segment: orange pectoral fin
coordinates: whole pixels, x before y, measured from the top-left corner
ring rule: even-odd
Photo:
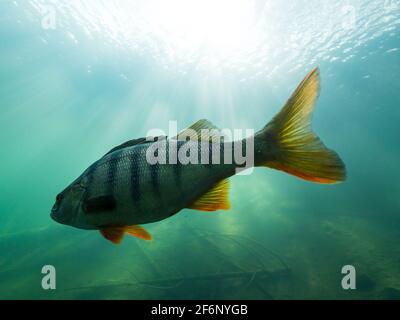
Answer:
[[[120,244],[123,238],[124,234],[124,228],[118,228],[105,228],[100,230],[100,232],[103,236],[105,238],[115,244]]]
[[[125,228],[125,231],[129,234],[136,237],[140,238],[144,240],[152,240],[152,236],[142,227],[139,225],[133,225]]]

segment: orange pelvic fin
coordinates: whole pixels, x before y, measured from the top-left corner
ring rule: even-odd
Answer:
[[[138,225],[131,225],[133,226],[117,227],[110,227],[101,229],[100,232],[103,236],[105,238],[115,244],[120,244],[123,238],[125,233],[127,233],[133,236],[146,240],[152,240],[152,236],[142,227]]]
[[[123,238],[125,232],[123,227],[108,227],[110,228],[105,228],[100,230],[100,232],[103,236],[106,239],[110,241],[115,244],[120,244]]]

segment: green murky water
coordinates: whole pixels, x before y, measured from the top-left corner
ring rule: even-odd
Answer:
[[[0,299],[196,299],[400,299],[400,293],[400,202],[399,139],[400,101],[400,1],[296,1],[295,5],[282,1],[131,1],[49,1],[1,0],[0,5],[0,138],[1,146],[0,191]],[[260,129],[279,110],[300,80],[317,64],[321,68],[322,90],[312,125],[327,145],[338,152],[346,163],[349,177],[344,184],[330,186],[314,185],[273,170],[256,169],[252,175],[232,177],[231,190],[232,209],[227,212],[207,213],[185,210],[170,219],[146,226],[155,238],[151,243],[127,237],[120,246],[113,246],[94,231],[84,231],[57,224],[50,219],[50,211],[56,195],[89,165],[114,146],[130,139],[144,136],[152,128],[168,129],[168,121],[176,120],[181,129],[204,117],[223,128]],[[43,265],[53,265],[57,272],[57,290],[44,291],[41,286]],[[341,268],[352,264],[357,270],[357,290],[343,291]]]

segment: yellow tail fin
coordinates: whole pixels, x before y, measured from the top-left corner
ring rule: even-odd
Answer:
[[[337,154],[333,151],[328,149],[314,133],[311,128],[311,117],[320,89],[319,70],[315,67],[306,77],[301,83],[283,108],[267,126],[257,134],[256,138],[260,144],[260,155],[257,165],[270,167],[279,170],[283,171],[308,181],[319,183],[336,183],[345,180],[346,176],[345,165]]]

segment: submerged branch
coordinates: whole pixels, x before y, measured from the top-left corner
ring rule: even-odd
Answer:
[[[134,282],[135,283],[112,283],[99,285],[85,286],[73,288],[70,288],[63,290],[66,291],[85,290],[107,288],[119,288],[130,287],[147,286],[152,287],[158,289],[169,289],[174,288],[186,281],[205,281],[216,280],[220,281],[228,279],[238,279],[249,278],[252,283],[257,275],[262,278],[272,279],[281,278],[285,278],[289,276],[289,272],[286,270],[271,271],[263,270],[255,270],[257,271],[241,272],[237,272],[237,271],[213,274],[193,276],[179,277],[168,278]],[[178,285],[163,287],[163,285],[167,285],[172,283],[178,283]]]

